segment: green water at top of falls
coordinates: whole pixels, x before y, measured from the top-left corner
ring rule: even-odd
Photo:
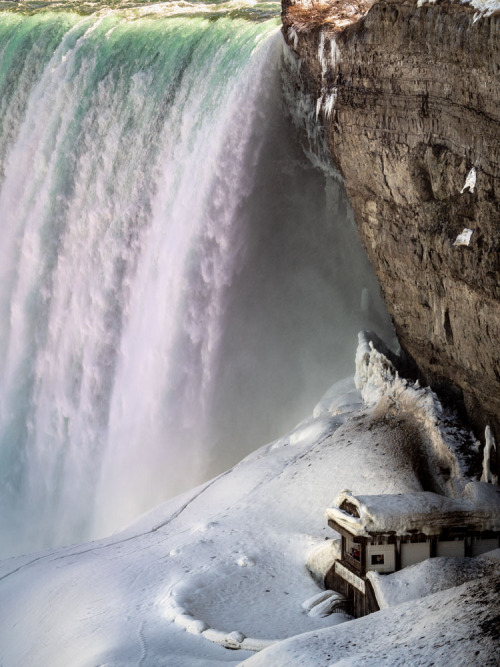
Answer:
[[[185,16],[202,15],[208,18],[216,19],[222,16],[227,16],[255,21],[263,21],[274,17],[278,17],[281,10],[281,3],[274,1],[216,0],[203,1],[199,0],[171,0],[166,2],[159,0],[54,0],[26,0],[10,1],[0,0],[0,10],[20,14],[31,14],[43,11],[72,12],[84,15],[107,13],[111,11],[118,11],[130,18],[137,18],[147,16],[165,16],[180,15]]]
[[[109,75],[112,79],[123,78],[126,82],[123,93],[132,88],[135,74],[140,74],[143,79],[152,74],[154,79],[143,92],[150,100],[168,97],[199,44],[195,61],[201,70],[214,59],[224,59],[227,66],[234,69],[236,63],[245,63],[258,41],[277,28],[277,19],[251,25],[243,18],[246,10],[259,12],[259,5],[234,4],[230,10],[224,5],[218,5],[217,21],[208,11],[212,5],[193,4],[181,3],[148,4],[147,8],[157,10],[147,13],[142,3],[130,3],[132,9],[111,10],[106,3],[0,3],[0,179],[4,172],[4,162],[8,148],[20,127],[29,97],[48,63],[53,69],[55,50],[59,49],[61,58],[68,58],[73,50],[75,54],[72,70],[75,78],[83,60],[90,57],[96,62],[85,83],[86,96],[82,95],[81,112],[90,104],[93,87]],[[95,12],[86,18],[77,13],[82,9]],[[223,92],[212,86],[215,96]],[[236,7],[242,7],[243,21],[239,11],[235,12]],[[267,10],[259,18],[268,18]],[[226,76],[223,70],[216,77]]]

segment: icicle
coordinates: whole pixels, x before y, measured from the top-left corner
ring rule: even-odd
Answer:
[[[334,88],[331,94],[326,97],[324,104],[324,113],[326,118],[329,118],[332,114],[337,97],[337,90],[338,89]]]
[[[498,477],[491,472],[491,457],[492,451],[496,452],[496,443],[489,425],[487,425],[485,431],[485,445],[483,457],[483,469],[481,481],[494,484],[498,483]]]
[[[461,194],[467,189],[469,189],[469,192],[473,193],[476,185],[476,179],[477,173],[475,167],[473,167],[469,172],[466,178],[465,184],[461,190]]]
[[[331,66],[334,70],[339,63],[340,63],[340,59],[341,55],[335,38],[330,39],[330,54]]]
[[[289,41],[293,42],[293,45],[294,49],[297,49],[299,38],[298,39],[298,34],[295,28],[294,27],[290,27],[288,31],[288,37]]]
[[[316,120],[317,122],[320,113],[323,102],[323,98],[321,95],[321,97],[317,99],[316,106]]]
[[[327,70],[328,64],[324,54],[325,40],[325,36],[322,32],[318,49],[318,61],[321,63],[322,77],[323,79]]]

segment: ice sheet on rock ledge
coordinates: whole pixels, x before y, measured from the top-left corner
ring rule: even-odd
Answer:
[[[476,185],[477,171],[473,166],[467,175],[465,183],[461,190],[461,195],[467,188],[471,194],[473,193]]]

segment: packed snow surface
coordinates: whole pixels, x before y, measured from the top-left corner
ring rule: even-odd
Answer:
[[[484,576],[477,588],[454,588],[417,602],[402,605],[353,622],[342,613],[328,614],[335,606],[335,595],[323,592],[317,582],[338,552],[337,535],[328,527],[323,511],[346,486],[356,495],[422,492],[419,471],[409,455],[407,434],[393,405],[381,420],[380,404],[373,407],[360,406],[360,394],[350,381],[333,388],[314,410],[314,415],[300,423],[290,434],[260,449],[219,477],[156,508],[122,533],[96,542],[13,558],[0,563],[0,664],[4,667],[83,667],[140,665],[144,667],[200,667],[235,664],[250,658],[250,665],[270,665],[399,664],[417,655],[422,665],[434,651],[437,657],[462,655],[460,642],[466,635],[487,666],[492,645],[488,634],[479,646],[477,624],[484,620],[488,629],[489,607],[479,609],[477,600],[491,601],[497,580]]]
[[[413,600],[421,599],[439,591],[446,590],[463,584],[469,581],[497,574],[499,563],[493,561],[486,557],[467,558],[449,557],[441,557],[429,559],[388,575],[382,575],[377,572],[367,572],[367,578],[371,581],[379,605],[381,609],[395,606]]]
[[[246,652],[230,653],[223,646],[254,650],[262,649],[269,643],[311,630],[330,627],[347,619],[343,614],[311,616],[303,610],[302,603],[321,591],[305,567],[308,554],[336,534],[327,526],[323,510],[346,484],[360,492],[374,491],[391,493],[419,487],[415,474],[403,467],[401,476],[392,472],[403,464],[392,457],[390,447],[372,442],[378,431],[366,429],[371,416],[348,407],[344,413],[316,410],[316,416],[302,422],[291,434],[262,448],[216,479],[157,508],[124,532],[108,539],[46,553],[9,559],[0,563],[0,663],[2,667],[128,664],[181,666],[232,663],[242,660]],[[354,400],[352,383],[348,404]],[[331,404],[335,403],[334,392],[329,392]]]
[[[481,578],[447,590],[439,592],[419,600],[407,602],[348,623],[293,638],[257,654],[244,663],[245,667],[355,667],[391,667],[405,665],[425,667],[451,665],[455,667],[498,667],[498,615],[500,611],[500,575],[494,575]]]

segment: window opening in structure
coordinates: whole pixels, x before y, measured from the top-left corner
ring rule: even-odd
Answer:
[[[382,554],[372,554],[371,557],[371,565],[383,565],[384,563],[384,555]]]
[[[349,551],[349,555],[354,559],[359,562],[360,560],[360,545],[355,543],[353,543]]]

